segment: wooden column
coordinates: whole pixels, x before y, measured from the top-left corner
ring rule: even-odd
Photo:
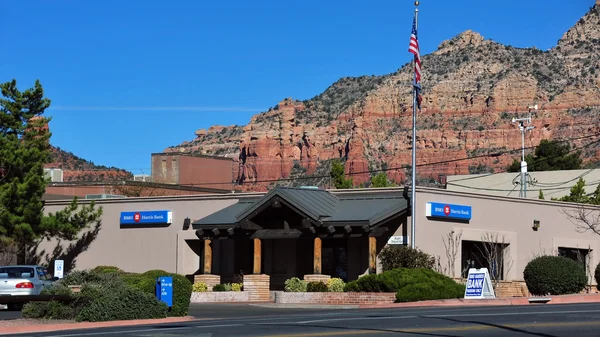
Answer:
[[[369,274],[376,274],[376,263],[377,253],[376,246],[377,240],[376,242],[376,237],[369,237]]]
[[[316,274],[321,274],[322,268],[322,243],[321,238],[317,237],[314,240],[314,250],[313,273]]]
[[[254,242],[254,251],[253,270],[253,274],[261,274],[261,240],[255,237]]]
[[[211,240],[204,240],[204,274],[211,274],[212,270],[212,253]]]

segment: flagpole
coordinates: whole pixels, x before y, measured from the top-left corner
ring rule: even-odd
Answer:
[[[413,119],[412,142],[412,173],[411,204],[411,236],[410,238],[411,248],[416,248],[416,242],[415,238],[416,234],[416,128],[417,100],[417,88],[413,85]],[[415,8],[415,25],[418,30],[418,9],[419,1],[415,1],[415,6],[418,8]],[[416,83],[416,72],[414,77],[415,85]]]

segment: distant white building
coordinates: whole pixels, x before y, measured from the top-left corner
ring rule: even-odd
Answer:
[[[152,178],[151,175],[143,174],[137,174],[139,175],[134,175],[134,181],[147,182],[152,182]]]
[[[63,182],[63,171],[62,169],[54,168],[45,168],[44,171],[45,176],[51,179],[51,182]]]
[[[526,197],[529,199],[538,199],[540,189],[547,201],[553,198],[560,198],[570,194],[570,190],[578,181],[582,177],[585,181],[585,193],[592,194],[600,183],[600,169],[585,169],[581,170],[546,171],[538,172],[528,172]],[[520,172],[512,172],[510,173],[474,174],[470,175],[451,175],[446,177],[446,189],[454,191],[466,192],[499,196],[519,197],[520,189]]]

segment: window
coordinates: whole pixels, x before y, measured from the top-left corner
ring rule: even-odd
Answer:
[[[575,261],[581,263],[587,274],[588,271],[588,256],[592,249],[584,249],[564,247],[558,247],[558,256],[566,257]]]
[[[503,280],[505,276],[504,263],[505,249],[509,246],[505,243],[504,248],[501,243],[498,243],[462,240],[461,269],[461,273],[463,278],[467,277],[470,268],[487,268],[492,280]]]
[[[37,269],[40,281],[41,280],[52,280],[52,275],[49,274],[46,269],[39,267]]]
[[[0,269],[0,278],[27,278],[34,277],[35,273],[34,274],[34,269],[30,267],[3,267],[1,268]]]

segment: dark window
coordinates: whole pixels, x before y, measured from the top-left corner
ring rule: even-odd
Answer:
[[[461,273],[463,278],[467,277],[470,268],[487,268],[492,280],[503,280],[505,276],[503,256],[504,257],[503,251],[508,245],[502,246],[501,244],[485,242],[462,240],[461,263]]]
[[[34,269],[29,267],[4,267],[0,268],[0,278],[16,278],[33,277],[35,276]],[[23,274],[29,274],[29,276],[25,275]]]
[[[591,249],[584,249],[564,247],[558,247],[558,256],[566,257],[582,264],[582,266],[587,274],[588,270],[588,256]]]

